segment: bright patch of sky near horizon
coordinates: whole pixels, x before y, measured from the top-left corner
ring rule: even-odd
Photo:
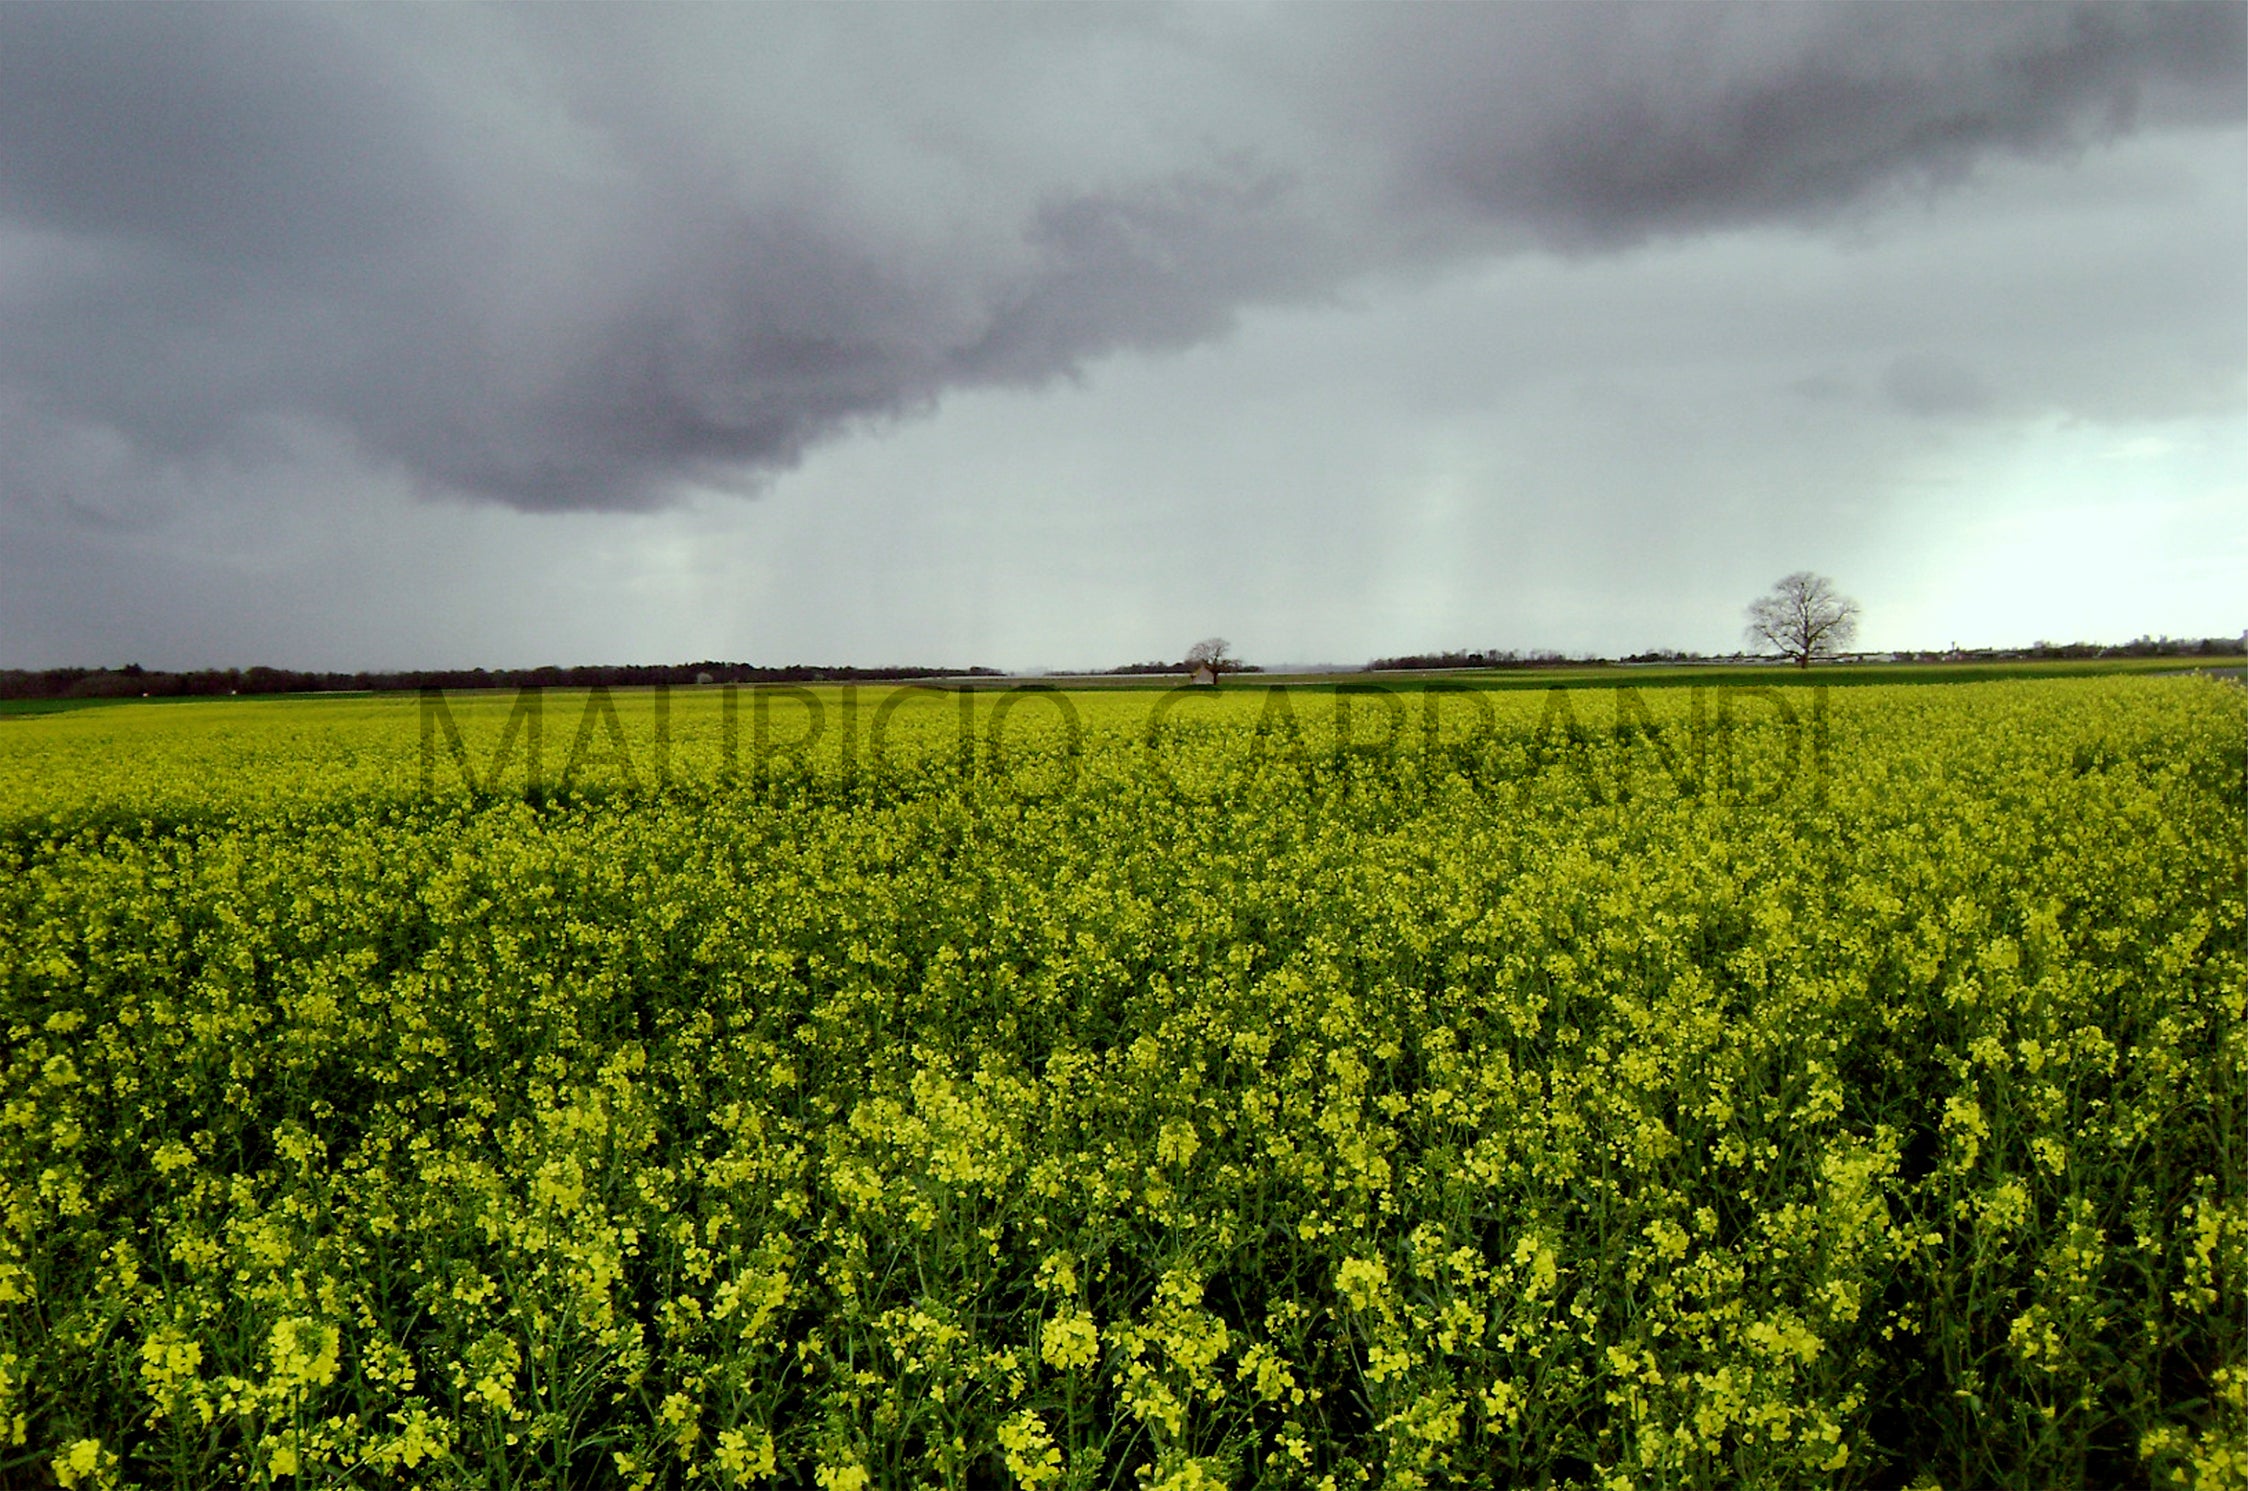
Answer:
[[[112,663],[374,668],[702,659],[1088,668],[1176,655],[1213,632],[1254,661],[1339,661],[1451,647],[1731,650],[1746,603],[1786,570],[1819,569],[1863,602],[1868,649],[2238,634],[2248,610],[2248,151],[2233,87],[2200,82],[2199,104],[2023,152],[2000,142],[1934,169],[1766,201],[1809,167],[1713,172],[1708,190],[1562,152],[1553,168],[1501,159],[1500,208],[1435,201],[1425,147],[1458,121],[1420,119],[1376,75],[1415,78],[1437,48],[1340,65],[1380,123],[1274,84],[1263,109],[1209,104],[1241,69],[1236,37],[1196,40],[1193,66],[1141,55],[1183,45],[1093,10],[1041,34],[1125,96],[1082,101],[1091,118],[1125,117],[1136,70],[1185,90],[1227,148],[1280,161],[1275,228],[1254,184],[1201,182],[1170,130],[1111,146],[986,118],[948,177],[896,132],[942,130],[962,79],[834,105],[848,181],[774,162],[710,235],[618,219],[539,242],[545,207],[447,206],[405,270],[352,270],[331,242],[205,256],[164,247],[238,230],[181,204],[55,185],[0,192],[0,667]],[[689,160],[726,126],[679,62],[547,37],[524,51],[535,82],[485,102],[586,182],[588,220],[603,216],[604,150],[647,149]],[[945,239],[958,191],[1022,221],[1039,266],[1018,281]],[[680,80],[664,119],[603,116],[639,66]],[[1796,42],[1757,39],[1727,64],[1782,98]],[[866,266],[830,265],[820,224],[876,211]],[[452,162],[465,181],[549,200],[528,168]],[[547,66],[580,90],[566,129],[527,106]],[[1657,99],[1686,139],[1758,116]],[[367,30],[369,50],[436,48],[395,12]],[[1631,115],[1619,88],[1589,83],[1550,104]],[[1305,138],[1406,142],[1326,166]],[[474,263],[450,213],[512,228]],[[477,94],[432,63],[424,83],[456,112]],[[1324,203],[1343,226],[1290,259]],[[1521,49],[1578,57],[1540,21]],[[726,247],[747,233],[764,246],[733,268]],[[385,307],[456,318],[390,326]],[[1179,191],[1132,196],[1142,168]],[[849,49],[833,65],[882,94]],[[650,281],[635,250],[679,266]],[[1255,11],[1239,27],[1308,25]]]

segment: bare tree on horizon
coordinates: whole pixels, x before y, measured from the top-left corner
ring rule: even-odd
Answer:
[[[1807,668],[1814,657],[1830,657],[1845,649],[1855,638],[1860,609],[1855,601],[1840,594],[1829,578],[1806,571],[1797,571],[1778,581],[1769,593],[1750,604],[1745,634],[1752,645],[1771,648],[1794,661],[1799,668]]]
[[[1232,655],[1229,641],[1222,637],[1209,637],[1195,643],[1188,651],[1184,660],[1190,671],[1206,667],[1211,671],[1213,684],[1226,671],[1239,668],[1239,660]]]

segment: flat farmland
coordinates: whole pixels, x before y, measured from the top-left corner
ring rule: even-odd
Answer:
[[[824,1488],[2248,1485],[2247,693],[2212,679],[2121,676],[1827,687],[1776,672],[1755,681],[1491,689],[1463,680],[1163,689],[743,688],[127,704],[0,720],[0,1485]]]

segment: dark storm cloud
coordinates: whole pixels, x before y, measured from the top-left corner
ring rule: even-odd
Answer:
[[[182,257],[254,270],[352,258],[399,238],[414,218],[445,210],[431,191],[429,164],[399,121],[399,90],[370,57],[341,50],[310,15],[279,6],[252,14],[208,7],[128,5],[10,7],[0,23],[0,140],[6,147],[0,197],[10,222],[80,235],[98,242],[160,244]]]
[[[1511,9],[1471,7],[1447,15],[1445,26],[1393,30],[1360,13],[1368,38],[1346,55],[1382,59],[1376,68],[1337,67],[1366,127],[1383,138],[1398,166],[1392,200],[1526,225],[1549,243],[1605,245],[1733,222],[1814,218],[1884,189],[1955,181],[1987,152],[2063,152],[2146,123],[2237,119],[2243,106],[2243,14],[2238,7],[1889,6],[1675,7],[1592,5]]]
[[[1113,349],[1182,347],[1222,334],[1243,307],[1330,295],[1366,273],[1421,272],[1512,247],[1596,251],[1738,223],[1815,222],[1894,192],[1954,183],[1990,154],[2067,152],[2132,129],[2238,120],[2248,68],[2248,12],[2238,7],[1487,7],[1276,10],[380,9],[45,5],[0,7],[0,428],[45,448],[0,461],[1,498],[112,510],[70,486],[94,449],[108,472],[257,464],[312,427],[424,486],[530,509],[653,506],[687,482],[746,487],[838,433],[926,409],[952,388],[1040,384]],[[1904,367],[1886,388],[1906,408],[1961,408],[1959,390]]]

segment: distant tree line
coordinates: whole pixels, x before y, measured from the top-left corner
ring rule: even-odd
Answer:
[[[1534,649],[1525,654],[1512,649],[1460,650],[1377,658],[1365,665],[1364,671],[1423,670],[1466,668],[1487,669],[1551,667],[1609,661],[1598,657],[1574,658],[1556,651]]]
[[[325,672],[255,667],[168,672],[132,664],[119,668],[0,669],[0,699],[127,698],[405,691],[433,687],[447,690],[618,687],[665,685],[907,681],[955,677],[1001,677],[994,668],[863,667],[798,664],[775,666],[706,661],[672,665],[544,666],[539,668]],[[2025,648],[1906,651],[1866,655],[1900,662],[2242,656],[2242,637],[2182,638],[2143,636],[2123,644],[2037,642]],[[1616,660],[1542,650],[1486,649],[1382,657],[1365,664],[1365,671],[1533,668],[1598,664]],[[1107,674],[1191,674],[1194,664],[1174,660],[1141,662],[1103,670]],[[1633,663],[1723,661],[1697,653],[1654,648],[1620,660]],[[1253,665],[1237,665],[1243,673],[1263,671]]]
[[[2241,655],[2244,650],[2242,637],[2205,638],[2172,638],[2165,635],[2161,637],[2143,636],[2129,643],[2108,645],[2081,643],[2058,644],[2040,640],[2029,648],[2020,650],[2018,655],[2033,658],[2071,659],[2107,657],[2194,656]]]
[[[174,697],[375,691],[509,689],[528,687],[575,688],[667,685],[901,681],[964,676],[997,677],[1000,670],[984,667],[955,670],[922,667],[768,666],[706,661],[674,665],[551,666],[526,669],[488,669],[325,672],[255,667],[166,672],[131,664],[121,668],[58,668],[42,670],[0,670],[0,699]]]
[[[1193,665],[1181,660],[1168,661],[1150,661],[1123,665],[1102,670],[1101,675],[1162,674],[1185,674],[1193,672]]]
[[[2189,658],[2243,656],[2242,637],[2180,638],[2143,636],[2128,643],[2116,644],[2036,642],[2027,646],[2010,648],[1955,648],[1948,650],[1906,650],[1889,653],[1853,655],[1904,662],[2077,660],[2166,657]]]
[[[2186,638],[2143,636],[2131,642],[2119,644],[2037,642],[2025,647],[1837,654],[1837,660],[1893,660],[1903,662],[2054,660],[2148,657],[2214,657],[2243,655],[2242,637]],[[1364,671],[1468,669],[1531,669],[1543,667],[1600,665],[1615,662],[1635,664],[1742,661],[1740,654],[1729,656],[1654,647],[1619,659],[1536,650],[1524,654],[1511,649],[1461,650],[1378,658],[1365,665]],[[1180,671],[1183,665],[1144,664],[1124,671]]]
[[[1168,674],[1191,675],[1198,666],[1197,662],[1184,660],[1139,662],[1100,670],[1098,674],[1085,676],[1116,676],[1146,674]],[[1229,663],[1226,671],[1256,673],[1265,671],[1261,666],[1243,663]]]

